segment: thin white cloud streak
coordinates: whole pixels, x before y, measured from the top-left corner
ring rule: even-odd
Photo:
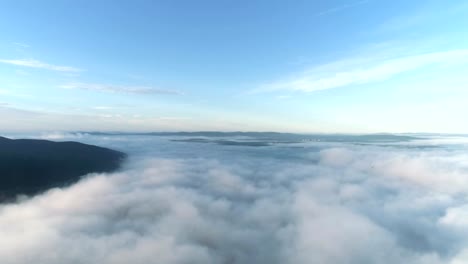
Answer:
[[[80,72],[84,70],[78,68],[66,66],[61,66],[50,64],[36,60],[32,59],[0,59],[0,63],[8,64],[12,65],[28,67],[33,68],[43,69],[62,72]]]
[[[402,15],[397,16],[385,22],[378,27],[378,31],[388,34],[396,34],[398,31],[411,29],[411,31],[418,31],[418,27],[419,27],[429,24],[446,23],[447,18],[453,19],[462,18],[465,14],[468,8],[468,6],[465,1],[458,2],[454,1],[452,2],[441,2],[435,5],[422,5],[418,7],[418,9],[409,14],[402,13]],[[447,32],[438,32],[437,36],[445,40],[447,39],[442,34]]]
[[[371,0],[361,0],[363,1],[353,2],[355,3],[346,4],[339,6],[334,7],[323,11],[316,14],[316,16],[322,16],[338,12],[345,10],[350,8],[368,3]]]
[[[427,66],[434,65],[443,66],[464,63],[468,61],[468,49],[459,49],[450,51],[436,52],[402,57],[390,59],[357,59],[353,64],[352,60],[345,60],[327,64],[310,69],[293,77],[265,84],[253,91],[256,92],[265,92],[283,90],[288,90],[304,92],[312,92],[343,87],[347,86],[364,84],[386,80],[403,73],[417,70]]]
[[[48,140],[60,141],[63,140],[78,140],[88,135],[84,133],[80,133],[76,132],[74,133],[70,133],[59,131],[55,131],[57,132],[44,132],[39,135],[38,138]]]
[[[199,120],[193,119],[191,117],[150,115],[146,114],[119,113],[117,105],[113,111],[108,111],[89,108],[85,109],[70,109],[71,112],[65,112],[57,110],[53,111],[50,109],[31,109],[19,107],[11,105],[0,106],[0,116],[5,117],[0,119],[0,132],[21,132],[56,131],[115,131],[140,132],[159,131],[204,130],[220,130],[220,127],[204,127]]]
[[[32,47],[28,44],[18,42],[14,42],[13,45],[23,48],[27,48]]]
[[[117,107],[109,106],[95,106],[91,108],[95,110],[99,110],[106,111],[113,110]]]
[[[124,86],[104,84],[88,83],[82,83],[76,82],[78,83],[73,83],[65,84],[60,86],[61,88],[70,89],[77,89],[95,91],[116,93],[137,94],[145,95],[156,94],[166,94],[179,95],[183,95],[183,93],[175,90],[163,89],[153,87],[141,86]]]
[[[275,97],[278,99],[283,100],[292,98],[292,96],[290,95],[280,95]]]
[[[26,93],[18,93],[11,90],[13,89],[0,89],[0,95],[6,95],[14,97],[31,97],[31,95]]]

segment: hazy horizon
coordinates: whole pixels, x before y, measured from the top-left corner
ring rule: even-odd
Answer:
[[[178,1],[56,1],[52,0],[38,1],[3,1],[0,7],[0,130],[31,131],[57,130],[146,131],[231,131],[236,130],[311,133],[398,133],[407,132],[468,133],[468,124],[464,121],[466,112],[468,52],[465,15],[468,8],[466,1],[398,1],[386,2],[370,0],[296,1]]]

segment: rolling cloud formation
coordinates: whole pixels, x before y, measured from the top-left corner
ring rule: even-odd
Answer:
[[[2,205],[0,209],[0,258],[5,264],[28,263],[99,263],[108,264],[131,263],[331,263],[361,264],[366,263],[455,264],[468,262],[468,205],[467,201],[468,179],[468,156],[464,142],[427,140],[404,142],[363,144],[320,142],[285,144],[257,147],[169,141],[167,137],[131,136],[80,136],[80,140],[126,150],[132,158],[121,172],[110,174],[92,174],[70,187],[53,189],[41,195],[30,198],[20,198],[17,203]]]

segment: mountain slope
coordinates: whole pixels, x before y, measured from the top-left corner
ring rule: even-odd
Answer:
[[[55,142],[44,140],[22,139],[14,140],[0,137],[0,201],[14,198],[17,194],[25,194],[30,195],[38,193],[52,187],[56,187],[61,186],[75,182],[82,176],[88,173],[97,172],[110,172],[119,168],[121,163],[126,156],[124,153],[109,149],[75,142]]]

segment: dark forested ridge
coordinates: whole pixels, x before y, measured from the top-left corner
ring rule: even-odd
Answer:
[[[0,201],[4,201],[15,197],[19,194],[31,195],[45,190],[49,188],[61,186],[75,182],[82,176],[88,173],[97,172],[110,172],[118,169],[126,155],[121,152],[105,148],[74,142],[55,142],[44,140],[22,139],[13,140],[8,138],[0,137]]]

